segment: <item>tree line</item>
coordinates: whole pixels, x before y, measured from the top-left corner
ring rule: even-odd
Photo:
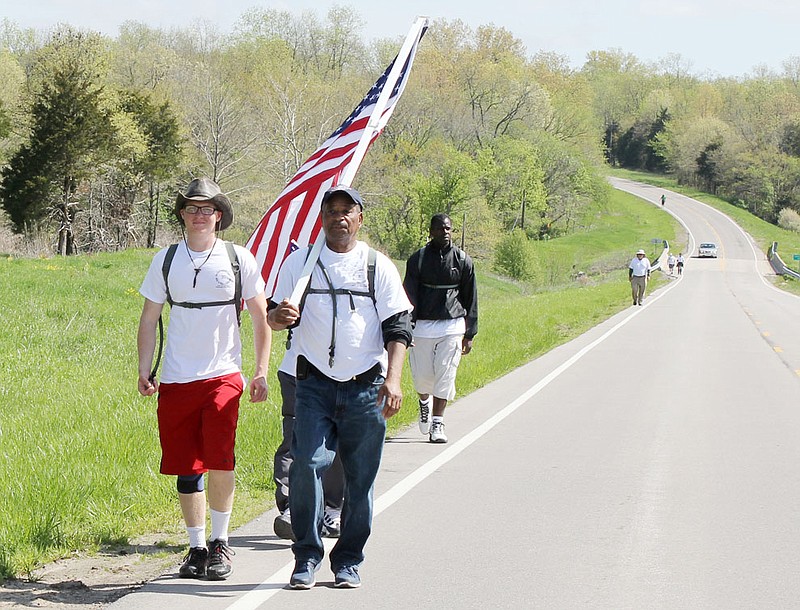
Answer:
[[[164,231],[176,231],[170,213],[177,188],[196,175],[207,175],[219,183],[236,204],[237,221],[230,237],[242,243],[295,170],[344,119],[396,53],[402,38],[365,42],[362,20],[353,8],[335,6],[324,15],[253,8],[241,15],[231,33],[223,33],[201,20],[186,28],[165,30],[127,21],[114,38],[64,25],[47,32],[21,29],[6,19],[0,26],[0,199],[6,225],[26,239],[45,238],[55,252],[65,254],[158,245]],[[425,240],[428,218],[436,212],[450,213],[476,258],[490,258],[530,240],[546,239],[583,229],[606,199],[603,164],[673,173],[681,182],[705,188],[775,223],[783,211],[800,211],[800,115],[800,58],[788,59],[780,76],[765,69],[742,79],[698,78],[677,54],[649,66],[618,49],[590,53],[581,69],[570,68],[566,58],[546,51],[530,55],[510,31],[491,25],[472,28],[459,21],[433,21],[420,46],[408,86],[388,126],[368,154],[355,182],[367,199],[368,239],[395,257],[407,256]]]

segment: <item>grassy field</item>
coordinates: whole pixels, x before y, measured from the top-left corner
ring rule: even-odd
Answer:
[[[173,478],[158,475],[159,453],[154,400],[137,394],[135,335],[142,302],[138,289],[154,252],[133,250],[114,254],[40,259],[0,258],[0,355],[0,579],[31,573],[39,564],[78,550],[88,552],[148,533],[162,532],[165,544],[184,541]],[[674,240],[678,230],[669,215],[630,196],[615,191],[607,209],[598,209],[583,231],[569,237],[537,244],[539,259],[550,261],[551,281],[532,285],[514,283],[494,275],[479,261],[480,329],[472,354],[462,361],[458,383],[461,396],[572,338],[628,305],[629,293],[626,268],[632,252],[647,245],[653,236]],[[240,525],[273,505],[272,456],[280,441],[279,388],[274,373],[283,351],[284,334],[278,334],[273,345],[270,401],[256,405],[243,401],[237,443],[237,497],[232,525]],[[416,403],[407,369],[404,374],[405,409],[391,423],[391,431],[416,419]],[[245,373],[252,371],[252,328],[246,314],[243,318]],[[578,282],[575,269],[585,273]]]

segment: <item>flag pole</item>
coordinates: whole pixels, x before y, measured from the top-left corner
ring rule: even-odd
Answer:
[[[339,183],[349,187],[366,153],[373,134],[379,127],[380,120],[402,71],[405,63],[414,45],[419,39],[421,30],[428,25],[428,17],[418,17],[408,34],[387,77],[387,80],[379,96],[367,126],[353,154],[353,160],[348,165],[340,178]]]
[[[422,29],[428,25],[428,17],[418,17],[412,26],[394,62],[365,128],[353,153],[352,159],[348,164],[338,181],[338,185],[350,186],[355,175],[375,133],[379,129],[381,117],[387,105],[405,64],[414,46],[420,38]],[[290,304],[298,305],[307,286],[325,241],[324,230],[319,233],[306,261],[299,279],[289,299]]]

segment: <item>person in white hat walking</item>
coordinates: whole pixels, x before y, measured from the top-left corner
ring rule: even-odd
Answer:
[[[651,264],[643,249],[639,249],[629,265],[629,280],[631,284],[633,303],[634,306],[638,305],[641,306],[645,293],[651,270]]]

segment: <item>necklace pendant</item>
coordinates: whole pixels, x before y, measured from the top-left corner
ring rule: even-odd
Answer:
[[[194,271],[195,273],[193,281],[193,288],[196,288],[197,277],[200,271],[200,268],[195,268]]]

